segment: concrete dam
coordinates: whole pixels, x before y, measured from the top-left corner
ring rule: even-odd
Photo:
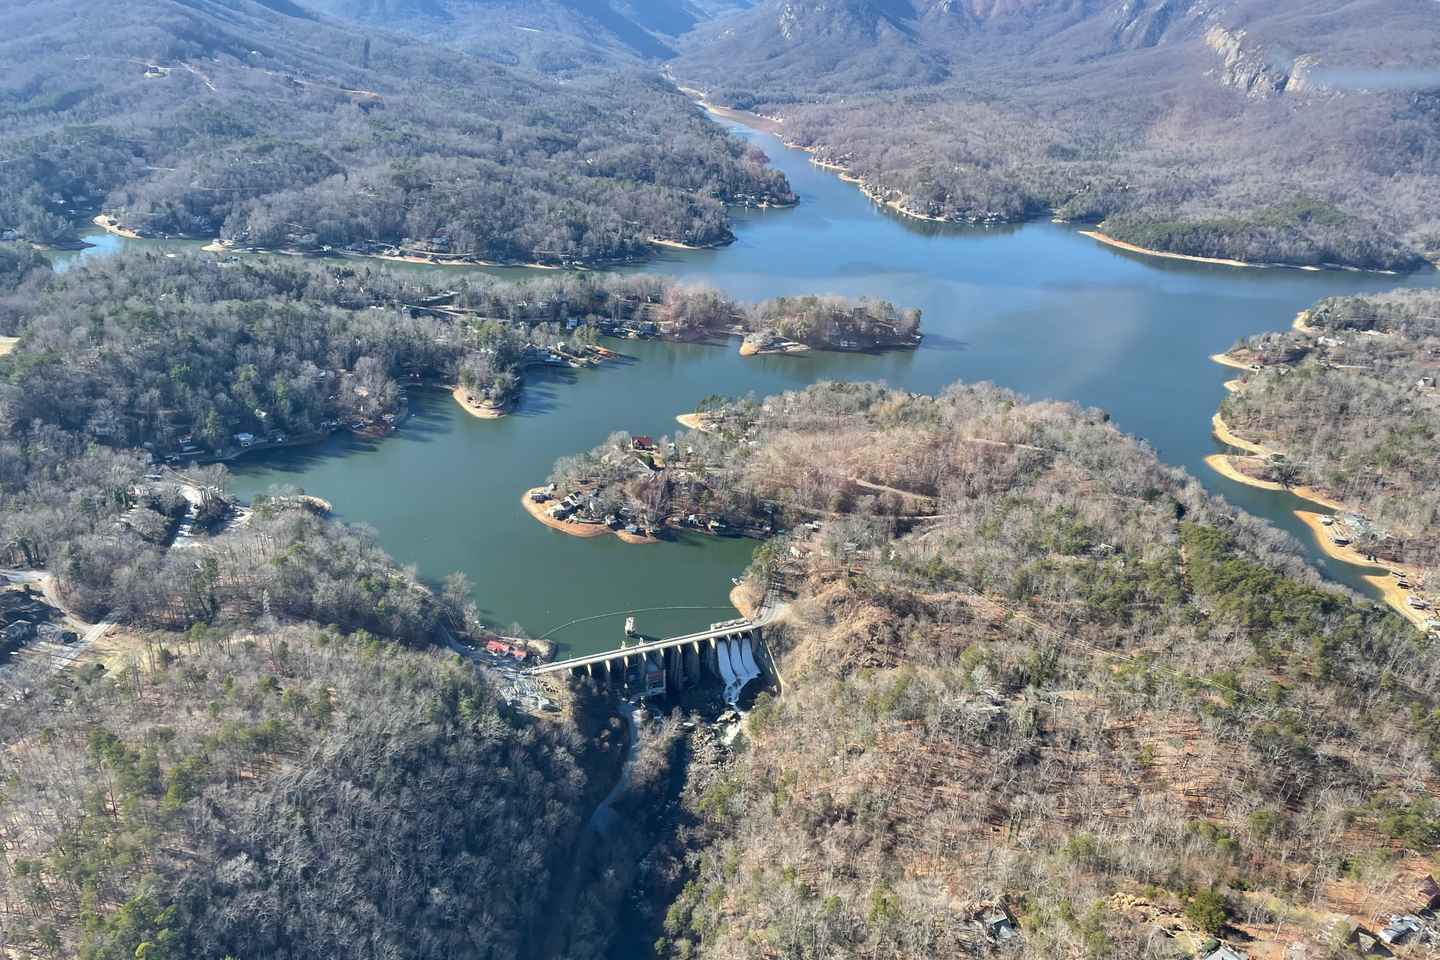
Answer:
[[[711,625],[708,630],[677,637],[628,644],[614,650],[567,659],[537,666],[528,672],[534,676],[567,672],[588,677],[607,686],[630,687],[647,696],[655,696],[688,688],[710,678],[723,684],[725,702],[735,705],[747,684],[767,674],[768,655],[763,647],[763,625],[759,621],[733,620]]]

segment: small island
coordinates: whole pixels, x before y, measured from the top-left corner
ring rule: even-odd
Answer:
[[[865,298],[856,300],[835,296],[804,296],[800,297],[781,297],[765,301],[746,311],[739,318],[739,328],[745,331],[739,351],[741,356],[803,353],[813,349],[840,351],[868,351],[915,348],[923,338],[919,330],[922,312],[917,309],[900,309],[887,301]]]

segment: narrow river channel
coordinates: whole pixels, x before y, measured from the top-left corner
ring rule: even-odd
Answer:
[[[389,552],[434,581],[457,569],[471,576],[484,615],[502,628],[516,621],[537,636],[575,620],[611,613],[552,633],[567,654],[594,651],[618,644],[624,612],[634,610],[645,633],[677,632],[728,617],[729,579],[745,567],[754,542],[689,536],[659,546],[628,546],[613,538],[577,540],[534,523],[518,505],[522,490],[543,481],[556,457],[592,447],[615,429],[662,436],[678,430],[673,418],[711,394],[770,394],[824,379],[875,380],[930,393],[958,380],[995,382],[1037,399],[1051,398],[1104,408],[1121,428],[1150,442],[1164,461],[1185,468],[1213,492],[1295,534],[1328,576],[1366,592],[1360,569],[1323,557],[1292,512],[1303,500],[1234,483],[1209,471],[1202,458],[1222,448],[1209,429],[1230,373],[1207,359],[1242,336],[1287,328],[1298,312],[1323,296],[1437,284],[1434,270],[1404,278],[1361,273],[1238,268],[1156,259],[1102,247],[1065,225],[1038,223],[989,229],[916,222],[886,210],[770,135],[736,125],[734,130],[760,144],[802,197],[795,209],[734,212],[736,243],[708,252],[671,250],[633,271],[660,273],[717,287],[747,301],[801,292],[872,296],[923,309],[924,344],[919,350],[874,356],[812,353],[797,357],[739,358],[734,346],[625,342],[626,364],[531,377],[516,415],[493,422],[470,418],[441,392],[419,392],[405,427],[381,443],[339,435],[315,447],[267,452],[232,465],[235,491],[244,498],[282,483],[331,499],[342,518],[372,526]],[[102,255],[132,243],[101,234],[101,244],[83,255]],[[475,269],[495,276],[530,277],[528,270]],[[397,269],[456,271],[461,268],[392,265]]]

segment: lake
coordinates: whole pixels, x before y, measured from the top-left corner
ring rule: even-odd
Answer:
[[[733,616],[726,602],[731,580],[747,563],[755,542],[682,535],[675,543],[632,547],[610,537],[582,541],[538,525],[519,506],[521,493],[544,480],[555,458],[590,448],[616,429],[659,436],[679,429],[673,418],[711,394],[774,393],[824,379],[875,379],[915,391],[934,392],[957,380],[989,380],[1035,398],[1055,398],[1106,409],[1122,429],[1151,443],[1164,461],[1187,469],[1211,491],[1297,535],[1315,562],[1333,578],[1363,591],[1360,569],[1324,558],[1291,512],[1303,503],[1288,494],[1257,490],[1218,477],[1202,458],[1220,449],[1208,426],[1231,373],[1207,360],[1242,336],[1288,328],[1296,313],[1324,296],[1436,284],[1435,271],[1404,278],[1351,272],[1237,268],[1144,257],[1099,245],[1069,226],[1047,223],[977,229],[915,221],[892,213],[766,133],[734,128],[763,147],[802,197],[795,209],[734,211],[736,243],[710,251],[666,250],[650,264],[628,268],[715,286],[745,301],[806,292],[878,297],[924,311],[920,350],[874,355],[812,353],[793,357],[739,358],[735,346],[623,342],[629,361],[596,369],[532,375],[516,414],[494,422],[470,418],[441,391],[415,393],[411,417],[396,434],[378,443],[338,435],[314,447],[269,452],[234,463],[234,490],[246,497],[286,483],[331,500],[342,519],[371,525],[388,551],[431,581],[459,569],[471,577],[484,616],[504,629],[517,622],[533,635],[550,634],[570,654],[617,646],[625,613],[635,610],[639,628],[649,634],[680,632]],[[109,236],[82,256],[101,255],[129,243]],[[534,275],[522,269],[483,269],[488,274],[518,277]],[[460,268],[395,265],[397,269],[454,271]]]

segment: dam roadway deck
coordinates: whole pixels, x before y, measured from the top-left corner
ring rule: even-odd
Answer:
[[[708,641],[736,637],[764,627],[764,621],[758,620],[738,619],[715,625],[704,631],[675,637],[643,642],[599,653],[550,662],[531,668],[528,673],[536,676],[574,670],[586,669],[616,660],[625,660],[692,644],[700,644]]]

